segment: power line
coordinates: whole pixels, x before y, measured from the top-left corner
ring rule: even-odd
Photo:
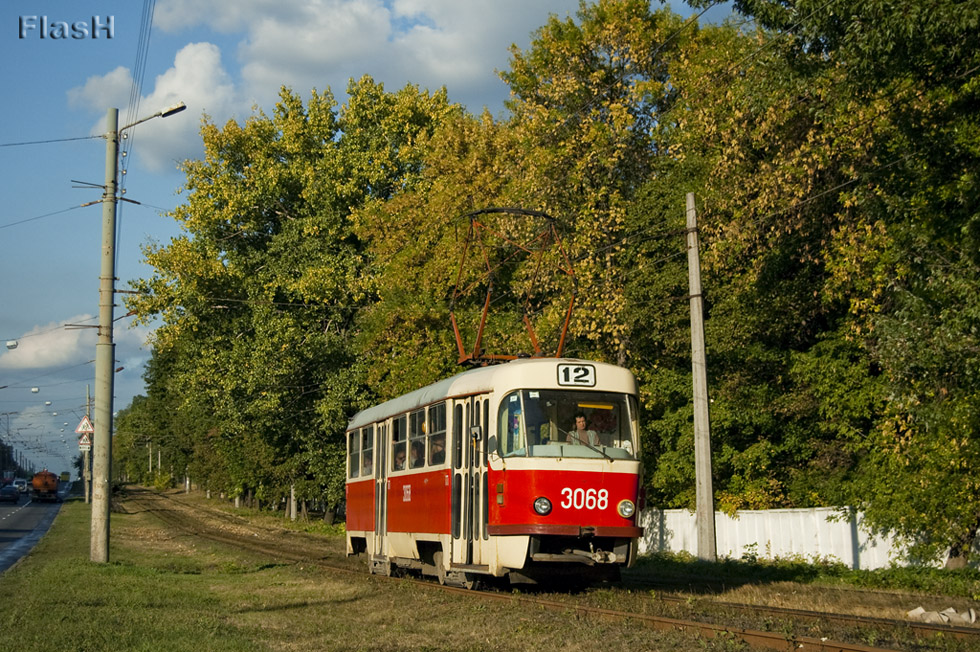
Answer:
[[[95,136],[75,137],[43,140],[6,143],[0,143],[0,147],[9,147],[33,145],[76,141],[103,138],[105,137],[102,135],[93,135]]]
[[[1,225],[0,224],[0,229],[6,228],[45,218],[64,213],[81,208],[85,207],[85,205],[79,205],[68,208],[37,216]]]
[[[20,340],[28,338],[42,335],[47,334],[53,332],[59,331],[68,326],[68,324],[65,324],[52,328],[42,331],[29,333],[18,337],[8,337],[2,339],[11,340]],[[94,317],[84,320],[81,321],[91,321],[96,318]]]

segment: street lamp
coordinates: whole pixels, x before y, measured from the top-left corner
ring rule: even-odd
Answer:
[[[0,446],[0,453],[6,454],[8,446],[10,450],[10,462],[15,464],[13,445],[11,441],[10,424],[10,416],[20,413],[17,411],[10,411],[8,412],[0,412],[0,416],[6,416],[6,439],[0,439],[3,443]],[[0,465],[6,467],[7,461],[0,459]]]
[[[114,361],[113,316],[115,269],[116,210],[119,145],[120,136],[123,131],[155,117],[168,117],[187,109],[182,102],[118,129],[118,108],[109,108],[107,112],[105,187],[103,196],[102,247],[99,295],[99,320],[96,352],[94,420],[99,430],[93,442],[93,474],[90,561],[105,563],[109,561],[109,521],[111,494],[111,447],[113,404],[113,365]]]

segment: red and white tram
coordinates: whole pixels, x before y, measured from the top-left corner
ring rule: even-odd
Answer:
[[[396,569],[412,569],[452,584],[470,586],[482,576],[507,577],[512,582],[532,582],[564,576],[578,582],[618,578],[620,568],[633,564],[642,530],[637,524],[643,470],[639,461],[636,379],[627,369],[602,363],[560,358],[535,358],[470,370],[358,413],[349,423],[346,496],[347,554],[366,554],[371,572],[390,574]]]

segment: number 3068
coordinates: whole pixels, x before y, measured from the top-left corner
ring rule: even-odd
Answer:
[[[608,508],[608,492],[605,488],[600,490],[592,489],[572,488],[566,487],[561,490],[562,499],[561,507],[565,509],[574,509],[578,510],[585,509],[589,510],[598,509],[602,510]]]

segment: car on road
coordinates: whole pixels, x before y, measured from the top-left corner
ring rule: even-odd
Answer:
[[[27,493],[28,489],[28,483],[26,479],[18,478],[13,481],[13,486],[15,486],[20,493]]]
[[[20,493],[14,485],[11,484],[0,487],[0,502],[8,502],[17,503],[20,499]]]

